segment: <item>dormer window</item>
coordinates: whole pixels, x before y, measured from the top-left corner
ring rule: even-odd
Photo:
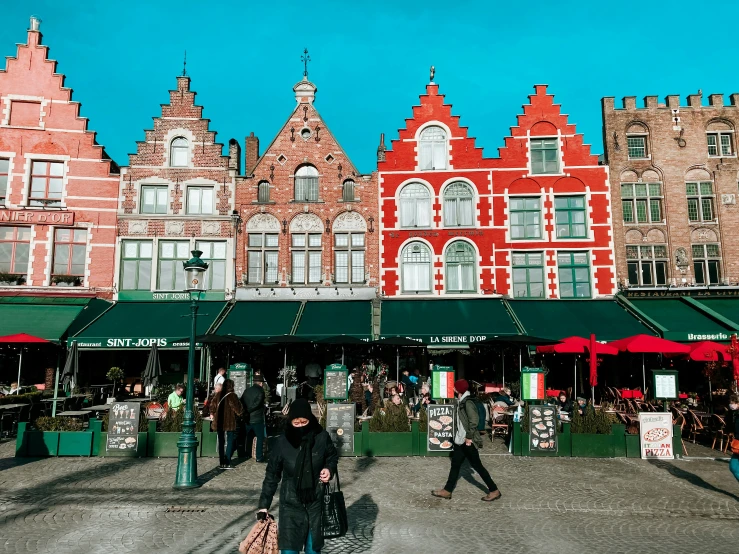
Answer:
[[[300,202],[314,202],[319,200],[319,174],[317,169],[311,165],[304,165],[297,169],[295,176],[295,201]]]
[[[626,133],[626,137],[628,156],[629,159],[649,159],[648,136],[648,130],[646,126],[638,122],[634,122],[628,126]]]
[[[531,169],[531,174],[554,174],[559,173],[560,168],[559,163],[559,142],[558,138],[550,138],[534,139],[530,139]]]
[[[345,202],[355,202],[355,182],[352,180],[347,180],[343,183],[342,192],[342,200]]]
[[[270,186],[269,182],[265,181],[261,181],[258,185],[258,203],[270,203]]]
[[[170,150],[170,167],[188,167],[189,147],[188,140],[182,137],[178,137],[171,141]]]
[[[447,138],[446,133],[440,126],[429,126],[421,132],[419,140],[419,158],[421,170],[435,170],[446,169],[448,153],[447,150]]]

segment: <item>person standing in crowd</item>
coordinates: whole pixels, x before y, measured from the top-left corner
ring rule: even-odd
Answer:
[[[416,396],[416,391],[415,386],[411,380],[409,374],[409,372],[406,368],[402,373],[401,381],[406,398],[412,398]]]
[[[305,373],[306,379],[311,387],[313,387],[320,384],[320,380],[322,373],[321,367],[314,358],[311,362],[306,365],[305,369]]]
[[[251,455],[252,432],[256,438],[256,462],[263,463],[263,449],[265,434],[265,393],[263,387],[263,381],[261,376],[255,376],[253,385],[245,389],[241,397],[241,401],[248,416],[248,420],[245,426],[246,434],[246,446],[248,454]]]
[[[169,395],[167,400],[168,410],[176,410],[180,408],[184,402],[183,397],[184,389],[184,385],[178,383],[175,387],[175,390]]]
[[[480,460],[478,448],[482,448],[482,439],[478,430],[479,417],[478,410],[469,393],[469,385],[466,380],[462,379],[455,382],[454,388],[458,398],[455,403],[453,451],[451,458],[451,467],[447,482],[444,488],[432,491],[431,495],[450,500],[458,480],[461,467],[466,459],[483,480],[489,491],[487,495],[482,497],[482,501],[491,502],[501,498],[501,493]]]
[[[729,424],[729,429],[734,433],[734,438],[730,446],[732,453],[732,457],[729,464],[730,471],[739,482],[739,395],[735,394],[730,397],[729,405],[730,413],[733,419],[732,424]]]
[[[210,407],[210,412],[213,418],[213,424],[216,429],[218,437],[218,446],[220,465],[220,469],[235,469],[231,463],[231,459],[236,443],[237,417],[241,416],[243,412],[243,408],[239,400],[234,392],[234,382],[229,379],[225,379],[221,391],[213,397],[213,402]]]
[[[306,554],[319,553],[324,543],[322,532],[322,483],[327,483],[337,471],[338,453],[329,435],[321,426],[312,413],[308,401],[301,398],[291,403],[285,431],[277,440],[270,454],[258,507],[257,518],[262,519],[266,517],[281,479],[278,526],[278,546],[282,554],[297,554],[304,550]]]
[[[213,382],[214,386],[214,388],[218,386],[219,384],[222,385],[225,379],[226,369],[222,367],[220,368],[219,368]]]

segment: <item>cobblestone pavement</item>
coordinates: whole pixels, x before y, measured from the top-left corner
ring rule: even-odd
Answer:
[[[429,491],[444,484],[449,465],[447,458],[384,458],[342,459],[340,463],[350,522],[350,532],[345,538],[327,542],[325,553],[468,552],[624,553],[649,551],[677,553],[735,552],[739,543],[739,486],[729,473],[727,460],[693,459],[653,463],[630,459],[595,460],[514,458],[507,455],[483,455],[483,459],[503,493],[502,499],[489,505],[481,502],[481,481],[467,469],[451,501],[431,497]],[[14,459],[12,442],[0,445],[0,552],[111,553],[162,551],[179,553],[233,553],[252,524],[265,467],[249,461],[230,472],[218,473],[215,459],[199,459],[202,487],[191,491],[172,490],[176,459],[69,458]]]

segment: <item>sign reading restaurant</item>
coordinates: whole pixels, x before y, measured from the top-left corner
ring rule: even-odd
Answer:
[[[50,225],[60,225],[69,226],[74,225],[75,213],[67,211],[35,210],[13,210],[2,208],[0,211],[0,224],[5,223],[20,223]]]
[[[185,347],[189,346],[189,341],[175,341],[170,338],[150,337],[144,338],[132,338],[82,339],[68,339],[68,345],[76,341],[79,348],[110,348],[117,349],[140,348],[150,348],[155,345],[158,347]]]

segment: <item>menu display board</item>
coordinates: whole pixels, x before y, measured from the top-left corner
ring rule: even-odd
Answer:
[[[435,400],[441,400],[454,398],[454,386],[455,378],[453,366],[439,366],[437,365],[432,367],[431,392],[431,397]]]
[[[546,397],[545,393],[546,389],[545,384],[545,374],[542,368],[536,368],[524,367],[521,371],[521,396],[523,401],[536,400],[544,400]]]
[[[672,415],[668,412],[641,412],[639,416],[641,455],[641,459],[674,459],[673,444],[673,436]]]
[[[530,453],[557,453],[556,410],[554,406],[530,406],[529,411],[529,419]]]
[[[334,444],[341,454],[354,455],[354,434],[355,404],[344,403],[326,404],[327,411],[326,428],[334,443]]]
[[[428,425],[428,430],[427,451],[449,451],[453,448],[454,428],[454,405],[450,404],[427,405]]]
[[[231,365],[227,373],[227,378],[232,380],[234,383],[234,393],[240,398],[241,396],[248,386],[251,386],[253,379],[251,368],[248,364],[242,363],[239,363]]]
[[[673,400],[678,398],[679,394],[678,376],[677,371],[671,370],[653,370],[654,389],[654,399],[668,399]]]
[[[136,450],[138,443],[138,433],[141,405],[139,402],[116,402],[110,407],[109,414],[108,432],[106,446],[106,451],[119,450]]]
[[[324,375],[324,398],[328,400],[346,400],[348,397],[348,372],[346,366],[339,364],[331,364],[325,368]]]

